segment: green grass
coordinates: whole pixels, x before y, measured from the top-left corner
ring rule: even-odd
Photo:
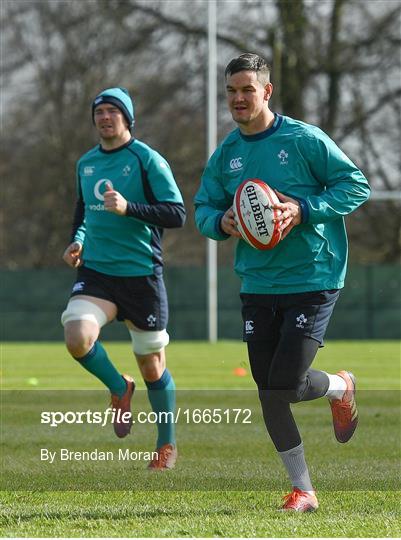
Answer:
[[[167,347],[167,361],[179,388],[243,388],[254,389],[254,384],[249,373],[246,347],[241,341],[221,341],[215,344],[200,342],[174,342]],[[79,365],[71,359],[62,343],[2,343],[1,348],[2,388],[21,389],[33,388],[29,383],[30,378],[38,378],[38,389],[99,389],[103,386],[95,379],[83,371]],[[396,341],[337,341],[329,343],[319,351],[313,365],[318,369],[334,372],[344,368],[354,371],[358,378],[358,388],[371,390],[390,389],[400,389],[400,343]],[[145,388],[134,360],[129,342],[112,342],[105,344],[111,357],[121,371],[131,373],[138,381],[138,388]],[[233,374],[233,369],[242,366],[248,370],[247,377],[238,377]]]
[[[57,493],[25,493],[3,495],[5,511],[3,534],[8,536],[53,537],[225,537],[391,537],[399,536],[399,494],[378,492],[352,493],[331,492],[319,494],[321,508],[314,514],[300,515],[277,513],[276,506],[281,494],[268,492],[154,492],[150,493],[134,492],[82,493],[71,492]]]
[[[220,342],[215,345],[179,342],[168,346],[168,363],[179,390],[176,403],[183,408],[250,408],[252,424],[211,425],[180,422],[177,426],[180,458],[176,469],[161,475],[149,474],[143,462],[60,462],[52,466],[39,460],[40,448],[99,449],[116,452],[118,448],[153,450],[155,426],[135,425],[133,435],[121,441],[113,437],[110,427],[95,429],[91,426],[62,426],[55,428],[40,425],[39,416],[41,410],[104,410],[108,398],[101,385],[69,357],[61,343],[3,343],[1,368],[3,395],[2,402],[3,490],[0,495],[0,530],[2,536],[37,537],[178,537],[394,537],[400,534],[400,350],[398,342],[381,341],[365,342],[331,342],[320,352],[313,366],[332,372],[345,367],[356,373],[361,421],[355,437],[346,446],[334,442],[328,405],[323,399],[293,407],[302,433],[313,481],[318,491],[320,510],[314,514],[298,515],[276,512],[282,496],[288,491],[287,480],[272,445],[266,435],[253,382],[248,370],[245,346],[239,342]],[[131,373],[139,381],[135,402],[136,410],[148,410],[146,394],[128,343],[107,343],[106,347],[121,371]],[[246,367],[248,374],[243,377],[234,376],[235,367]]]

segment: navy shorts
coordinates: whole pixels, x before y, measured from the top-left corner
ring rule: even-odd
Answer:
[[[321,346],[333,310],[340,293],[339,289],[299,293],[270,295],[266,294],[253,294],[241,293],[243,325],[243,341],[276,340],[284,337],[295,341],[302,337],[314,338]]]
[[[139,329],[153,331],[166,329],[168,318],[168,306],[167,295],[162,275],[155,275],[135,277],[110,276],[82,266],[78,268],[76,281],[72,289],[71,297],[79,295],[86,295],[110,301],[117,306],[117,319],[121,321],[128,319]]]

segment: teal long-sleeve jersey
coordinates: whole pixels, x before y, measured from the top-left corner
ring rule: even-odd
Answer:
[[[300,201],[302,212],[302,223],[294,227],[287,236],[272,250],[265,251],[257,250],[241,239],[236,243],[235,270],[241,280],[241,291],[246,293],[265,294],[281,294],[343,288],[346,271],[348,248],[344,217],[358,207],[369,197],[370,189],[366,178],[355,165],[320,128],[276,114],[272,127],[258,134],[246,136],[236,129],[229,134],[210,158],[201,179],[201,185],[195,197],[195,218],[197,227],[203,235],[216,240],[224,240],[229,237],[220,228],[221,217],[232,206],[234,193],[241,182],[249,178],[259,178],[275,189]]]
[[[182,198],[169,165],[161,155],[142,142],[132,138],[126,145],[107,152],[99,144],[81,157],[77,164],[77,185],[78,201],[76,209],[71,240],[80,242],[83,246],[83,260],[86,267],[108,275],[119,276],[143,276],[160,273],[163,264],[161,243],[163,228],[181,227],[185,220],[185,210]],[[104,193],[108,183],[128,201],[127,215],[122,216],[104,210]]]

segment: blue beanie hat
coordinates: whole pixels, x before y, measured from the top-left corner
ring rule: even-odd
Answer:
[[[110,88],[103,91],[97,95],[92,104],[92,119],[94,122],[94,114],[95,108],[99,105],[103,103],[109,103],[114,105],[119,108],[127,121],[130,129],[134,126],[134,107],[133,102],[129,94],[128,90],[124,88],[117,88]]]

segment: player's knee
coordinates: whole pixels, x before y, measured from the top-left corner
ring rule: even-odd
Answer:
[[[305,392],[305,381],[300,379],[292,378],[288,378],[284,379],[276,377],[271,377],[269,380],[269,391],[273,393],[276,397],[282,401],[289,403],[297,403],[301,401]]]
[[[83,327],[76,324],[70,324],[65,325],[65,341],[67,349],[71,355],[75,358],[81,358],[85,356],[91,349],[97,337],[92,333],[94,332],[89,332]]]
[[[281,390],[280,393],[280,399],[281,399],[286,402],[291,403],[297,403],[301,401],[302,401],[303,393],[300,389],[296,388],[297,389],[291,389]]]
[[[156,331],[141,331],[137,330],[129,329],[129,331],[132,340],[133,350],[136,355],[150,355],[161,351],[168,345],[169,341],[169,336],[166,330]]]
[[[61,317],[61,321],[65,329],[65,340],[67,348],[71,355],[75,358],[80,358],[86,355],[92,347],[98,336],[100,329],[107,321],[107,316],[101,308],[92,302],[82,299],[71,299]]]

